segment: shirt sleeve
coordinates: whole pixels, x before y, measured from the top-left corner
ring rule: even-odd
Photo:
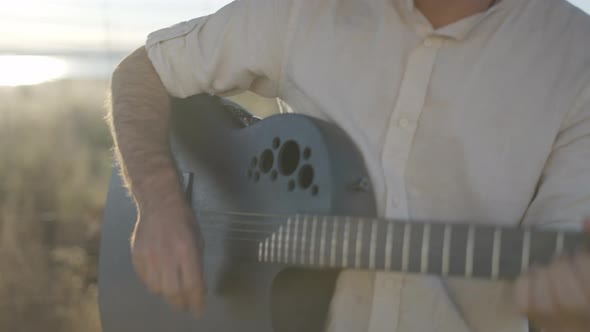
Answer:
[[[547,225],[554,228],[566,228],[580,230],[582,220],[590,217],[590,84],[579,96],[574,107],[565,118],[543,171],[536,195],[529,207],[523,222],[530,225]]]
[[[146,47],[148,55],[169,94],[175,97],[183,98],[200,93],[207,93],[225,96],[239,93],[247,89],[266,97],[276,97],[281,74],[282,61],[290,13],[289,0],[236,0],[211,15],[193,19],[152,33],[147,37]]]

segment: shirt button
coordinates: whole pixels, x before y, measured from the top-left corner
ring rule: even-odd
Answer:
[[[405,128],[408,127],[409,123],[409,120],[407,118],[403,117],[404,118],[399,119],[398,124],[401,128]]]
[[[430,38],[426,38],[423,43],[424,46],[427,47],[431,47],[433,44],[433,40]]]

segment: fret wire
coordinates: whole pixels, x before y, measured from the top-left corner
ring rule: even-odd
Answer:
[[[356,238],[355,259],[355,266],[356,268],[360,268],[361,253],[362,247],[363,224],[363,220],[358,218],[357,223],[357,234]]]
[[[335,267],[336,263],[336,245],[337,235],[338,225],[338,221],[337,219],[333,221],[332,226],[331,248],[330,261],[330,265],[331,267]]]
[[[421,260],[421,272],[425,274],[428,270],[428,255],[429,251],[430,233],[430,224],[424,224],[422,241]]]
[[[348,255],[350,240],[349,242],[350,230],[350,221],[349,217],[345,217],[345,222],[344,227],[343,238],[342,263],[342,267],[347,268],[348,266]]]
[[[473,273],[473,265],[474,247],[474,243],[475,229],[473,225],[469,225],[468,230],[466,257],[465,269],[465,273],[466,277],[471,277]]]
[[[309,262],[312,266],[313,265],[315,261],[315,243],[317,227],[317,214],[313,216],[312,227],[311,238],[310,253]]]
[[[304,215],[303,220],[302,231],[301,250],[300,254],[301,258],[301,264],[305,264],[305,250],[307,243],[307,231],[308,215]]]
[[[277,254],[277,261],[279,262],[283,262],[283,254],[282,250],[283,238],[283,226],[280,226],[279,229],[278,237]]]
[[[293,231],[292,244],[293,242],[292,257],[292,262],[294,265],[297,261],[297,255],[298,247],[297,247],[299,236],[299,215],[296,215],[295,217]]]
[[[407,272],[408,270],[409,260],[410,240],[411,226],[410,222],[406,222],[404,226],[403,240],[402,255],[402,272]]]
[[[393,229],[394,225],[393,222],[387,222],[387,233],[386,237],[385,254],[385,263],[384,261],[385,270],[391,270],[391,263],[392,255],[393,243],[392,245],[393,239]]]
[[[270,253],[270,261],[273,262],[275,261],[275,247],[276,235],[274,232],[271,236]]]
[[[322,221],[321,235],[320,242],[320,253],[319,264],[324,267],[325,261],[325,257],[324,259],[325,253],[326,236],[327,228],[327,221],[325,216]]]
[[[558,231],[556,239],[555,257],[556,256],[558,256],[562,254],[564,246],[564,235],[563,231]]]
[[[374,270],[375,266],[376,244],[377,240],[377,229],[378,223],[377,225],[377,220],[373,219],[372,222],[371,228],[370,245],[370,251],[369,268]]]
[[[287,221],[285,236],[285,244],[284,249],[285,249],[283,254],[284,260],[285,263],[289,263],[289,253],[291,237],[290,236],[291,232],[290,230],[292,221],[290,217]]]
[[[530,255],[531,232],[529,228],[527,228],[524,232],[523,237],[522,251],[521,268],[521,273],[526,271],[529,265]]]
[[[450,242],[451,238],[452,226],[451,224],[446,224],[444,228],[443,243],[443,253],[442,268],[442,272],[443,276],[444,276],[448,275],[449,271],[450,248]]]
[[[502,230],[498,227],[496,227],[494,231],[493,245],[492,262],[492,279],[497,279],[499,275],[500,251],[501,253],[501,242]]]

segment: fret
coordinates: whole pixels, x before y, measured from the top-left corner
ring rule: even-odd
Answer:
[[[527,228],[524,232],[522,244],[521,270],[521,273],[525,272],[528,269],[530,257],[531,234],[531,230]]]
[[[345,219],[344,226],[343,242],[342,259],[342,267],[347,269],[348,265],[348,257],[350,241],[349,242],[350,232],[350,220],[347,216]]]
[[[322,221],[321,235],[320,244],[320,252],[319,263],[321,266],[325,266],[325,251],[327,231],[327,220],[325,216]]]
[[[449,269],[450,263],[449,265],[450,257],[450,244],[452,233],[452,225],[450,224],[446,224],[444,229],[443,248],[442,271],[442,275],[446,277],[449,273]]]
[[[473,225],[469,225],[468,229],[467,244],[466,258],[465,267],[465,276],[470,278],[473,274],[473,265],[474,247],[475,229]]]
[[[428,260],[427,269],[427,273],[431,274],[440,275],[442,272],[443,252],[444,234],[445,224],[441,223],[433,223],[428,225],[428,233],[429,241],[428,239],[427,262]]]
[[[468,225],[454,225],[452,229],[452,239],[450,243],[450,254],[451,258],[449,260],[449,275],[454,276],[465,276],[466,271],[466,267],[469,265],[467,261],[467,256],[468,250],[467,250],[469,227]]]
[[[355,268],[360,268],[361,264],[362,241],[363,231],[363,220],[359,219],[357,222],[356,242],[355,257],[355,265],[354,263]]]
[[[370,244],[370,248],[369,267],[371,269],[375,269],[376,254],[377,236],[377,220],[373,219],[372,222],[371,229]]]
[[[403,240],[402,257],[402,272],[408,272],[409,261],[410,247],[411,222],[406,222],[404,226]]]
[[[300,251],[300,262],[302,265],[305,264],[305,251],[307,247],[307,237],[308,215],[304,215],[303,219],[302,228],[301,248]]]
[[[270,251],[270,262],[274,262],[275,260],[275,247],[276,235],[274,232],[271,236]]]
[[[331,223],[332,228],[331,239],[332,237],[331,244],[330,265],[331,267],[335,267],[336,265],[336,245],[337,247],[336,239],[337,241],[338,222],[335,220]]]
[[[493,246],[492,259],[492,271],[491,275],[494,280],[498,279],[499,275],[500,252],[501,248],[501,242],[502,230],[498,227],[497,226],[494,230]]]
[[[506,230],[502,233],[500,256],[500,277],[505,278],[512,278],[517,276],[520,274],[522,266],[522,248],[523,250],[522,242],[524,233],[522,228]]]
[[[284,261],[285,263],[289,263],[289,256],[290,250],[289,252],[290,247],[291,237],[291,226],[292,222],[291,218],[288,218],[286,228],[285,237],[284,254],[283,252]]]
[[[385,248],[385,263],[384,261],[385,270],[391,270],[392,252],[393,244],[392,246],[393,236],[393,222],[387,222],[387,232]]]
[[[559,231],[557,232],[556,243],[555,252],[555,256],[559,256],[563,253],[564,245],[564,233],[563,231]]]
[[[425,224],[423,230],[422,244],[421,253],[421,260],[420,258],[421,265],[420,269],[421,273],[427,273],[428,269],[428,262],[429,264],[428,257],[429,250],[430,236],[430,224]]]
[[[297,244],[299,237],[299,215],[296,215],[295,218],[293,230],[293,241],[292,239],[293,247],[291,252],[292,254],[292,262],[294,265],[297,261],[297,250],[298,252]]]
[[[314,215],[313,218],[312,222],[311,235],[310,246],[309,259],[309,263],[310,265],[314,265],[315,261],[315,253],[317,226],[318,220],[317,215]]]
[[[492,269],[494,232],[494,227],[486,225],[481,225],[473,224],[474,230],[473,253],[472,267],[473,265],[472,273],[472,277],[489,279],[492,273]]]
[[[282,248],[283,244],[283,226],[280,226],[278,232],[278,236],[277,255],[277,262],[283,262]]]

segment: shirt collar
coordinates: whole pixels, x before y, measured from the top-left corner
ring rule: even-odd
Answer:
[[[490,8],[487,11],[476,14],[436,30],[433,29],[430,23],[422,13],[415,8],[415,0],[394,0],[401,4],[402,10],[402,15],[409,24],[413,25],[417,33],[422,37],[426,37],[426,35],[435,35],[457,40],[464,40],[477,25],[487,17],[508,7],[518,0],[499,0]]]

